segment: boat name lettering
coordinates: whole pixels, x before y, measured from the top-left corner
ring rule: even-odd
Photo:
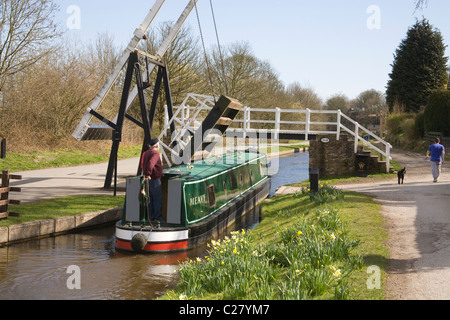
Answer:
[[[206,194],[203,194],[205,195],[195,196],[191,198],[190,199],[190,204],[191,206],[203,203],[206,203]]]

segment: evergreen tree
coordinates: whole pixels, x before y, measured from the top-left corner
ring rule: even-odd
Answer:
[[[388,82],[386,94],[386,100],[391,109],[394,104],[403,105],[408,112],[415,112],[419,110],[420,106],[426,105],[429,96],[433,90],[439,89],[443,89],[448,80],[448,75],[446,71],[448,58],[444,56],[446,47],[443,43],[443,38],[439,30],[435,29],[430,24],[428,20],[424,18],[422,21],[417,21],[415,25],[410,28],[407,33],[407,37],[402,41],[396,52],[392,66],[392,73],[389,74],[390,78]]]

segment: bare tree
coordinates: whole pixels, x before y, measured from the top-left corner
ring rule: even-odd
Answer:
[[[415,0],[415,6],[416,4],[415,10],[417,10],[423,8],[424,5],[427,6],[429,1],[430,0]]]
[[[216,93],[225,94],[235,98],[245,105],[260,108],[272,108],[276,107],[279,100],[279,95],[284,92],[284,87],[278,77],[277,73],[269,62],[262,61],[255,56],[248,42],[237,42],[223,48],[223,56],[219,54],[217,49],[211,52],[209,60],[211,63],[210,73],[211,72]]]
[[[61,36],[61,33],[54,22],[54,15],[57,9],[57,5],[51,0],[1,0],[0,5],[0,91],[2,90],[8,76],[13,75],[32,65],[55,50],[55,46],[51,41]]]
[[[324,106],[326,110],[340,110],[344,112],[346,112],[349,107],[349,99],[343,94],[342,93],[334,95],[328,99],[327,100]]]
[[[308,88],[302,87],[301,83],[295,82],[288,85],[287,89],[287,93],[290,97],[292,102],[292,107],[296,109],[307,109],[305,108],[314,109],[322,109],[322,102],[321,100],[312,88]]]
[[[355,107],[357,106],[361,106],[362,107],[369,112],[374,113],[375,113],[386,104],[385,97],[383,93],[378,91],[374,89],[372,89],[361,92],[358,96],[353,102]]]
[[[105,81],[108,76],[112,73],[116,65],[121,53],[119,49],[115,44],[114,36],[106,32],[97,34],[97,38],[95,39],[95,43],[88,46],[88,51],[91,57],[92,67],[97,69],[101,69],[96,71],[99,72],[102,80]]]
[[[211,66],[209,72],[212,72],[213,84],[216,91],[227,94],[237,99],[242,103],[249,104],[257,94],[255,85],[260,74],[260,62],[252,52],[250,45],[246,42],[234,43],[224,48],[224,68],[222,68],[222,60],[217,50],[212,52],[209,59]],[[228,92],[224,92],[226,87]]]
[[[163,58],[169,74],[172,98],[174,105],[179,105],[185,98],[187,94],[192,92],[199,93],[206,93],[207,84],[206,80],[201,77],[202,73],[201,56],[198,40],[193,34],[189,26],[185,25],[181,29],[167,51]],[[148,40],[141,49],[151,54],[156,54],[157,49],[169,34],[173,26],[173,22],[163,22],[155,28],[148,31]],[[159,122],[160,129],[163,125],[164,117],[164,106],[166,103],[164,90],[161,89],[160,99],[158,101],[158,110],[155,116],[155,120]],[[139,114],[138,108],[130,111]],[[156,71],[152,75],[154,84]]]

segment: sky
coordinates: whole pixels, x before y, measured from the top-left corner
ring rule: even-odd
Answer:
[[[385,93],[394,54],[400,43],[404,39],[409,28],[424,17],[442,33],[445,45],[450,45],[450,0],[430,0],[423,9],[415,11],[415,0],[308,0],[212,0],[221,45],[225,46],[242,41],[248,42],[258,60],[268,61],[285,85],[297,82],[303,87],[312,89],[323,101],[337,94],[343,94],[350,99],[356,98],[362,91],[373,89]],[[118,46],[123,49],[129,42],[135,29],[139,27],[153,5],[155,0],[59,0],[60,9],[57,18],[61,23],[70,41],[85,44],[95,40],[98,34],[106,32],[113,37]],[[209,49],[217,45],[209,0],[199,0],[198,9],[205,44]],[[176,21],[189,0],[167,0],[151,26],[155,26],[165,21]],[[195,9],[186,21],[196,35],[200,36]],[[450,56],[450,48],[446,48],[446,56]]]

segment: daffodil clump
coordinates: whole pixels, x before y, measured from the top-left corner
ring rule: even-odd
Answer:
[[[312,191],[310,187],[306,187],[302,188],[302,190],[301,194],[308,194],[311,201],[312,201],[317,204],[322,204],[335,200],[343,199],[344,195],[342,191],[330,185],[326,182],[319,184],[319,187],[317,192]]]
[[[172,298],[199,299],[210,297],[217,299],[318,299],[346,299],[348,295],[347,280],[352,271],[362,267],[362,258],[351,255],[351,248],[359,244],[348,239],[345,226],[340,219],[337,210],[329,209],[318,209],[311,214],[277,233],[271,242],[256,241],[251,231],[237,231],[219,241],[212,240],[208,245],[208,252],[206,256],[184,262],[179,269],[180,283],[176,290],[167,295]]]
[[[279,233],[276,243],[271,244],[268,249],[268,253],[274,257],[273,262],[287,270],[286,276],[288,281],[284,281],[282,285],[283,297],[287,299],[308,299],[320,297],[332,290],[335,299],[344,299],[348,298],[347,280],[351,272],[362,267],[363,263],[361,257],[351,255],[351,248],[358,246],[358,241],[352,241],[348,239],[345,226],[340,219],[337,210],[329,209],[318,209],[311,218],[304,219]]]
[[[208,253],[205,257],[187,261],[181,265],[179,272],[183,294],[188,297],[202,297],[203,294],[211,294],[222,293],[223,297],[236,299],[245,297],[251,288],[254,288],[261,283],[271,283],[275,278],[275,273],[273,269],[270,265],[270,261],[265,257],[263,252],[252,246],[251,241],[251,236],[249,232],[243,230],[234,232],[227,236],[222,240],[217,241],[213,240],[208,244]]]

